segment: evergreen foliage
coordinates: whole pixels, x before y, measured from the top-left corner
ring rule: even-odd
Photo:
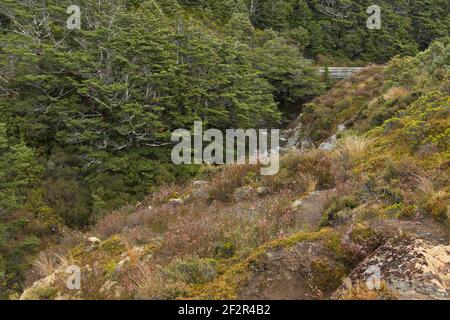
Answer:
[[[197,174],[198,168],[191,166],[176,167],[170,161],[170,135],[175,129],[192,127],[195,120],[202,120],[206,126],[220,129],[278,127],[292,112],[299,113],[302,104],[321,94],[330,83],[321,79],[315,69],[315,64],[324,65],[384,63],[395,56],[414,56],[436,39],[448,37],[450,19],[446,0],[376,1],[382,8],[382,30],[366,29],[368,0],[116,0],[108,1],[86,0],[76,1],[82,12],[82,30],[66,29],[67,7],[73,3],[65,0],[27,1],[3,0],[0,4],[0,298],[20,290],[31,256],[54,239],[62,228],[88,228],[104,213],[141,200],[160,185],[180,183]],[[387,86],[419,90],[444,86],[448,63],[448,43],[442,40],[415,57],[395,57],[386,71]],[[315,141],[324,138],[333,128],[334,113],[327,107],[308,105],[303,108],[306,117],[311,117],[311,136]],[[443,149],[449,148],[444,135],[435,135],[432,140]],[[421,123],[407,125],[411,136],[423,133]],[[446,97],[430,95],[427,104],[438,98],[442,110]],[[374,124],[382,124],[386,116],[371,115]]]

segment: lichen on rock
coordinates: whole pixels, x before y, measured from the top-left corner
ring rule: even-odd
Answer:
[[[411,300],[422,300],[427,299],[449,300],[450,272],[450,246],[443,244],[436,244],[420,239],[394,239],[389,241],[378,249],[355,268],[348,278],[349,281],[345,282],[333,295],[333,299],[338,299],[344,296],[351,285],[356,285],[368,281],[371,274],[368,270],[374,267],[379,270],[380,282],[382,281],[386,283],[390,289],[394,290],[398,294],[398,299]]]

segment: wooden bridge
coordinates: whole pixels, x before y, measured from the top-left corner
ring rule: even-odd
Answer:
[[[365,69],[364,67],[328,67],[329,77],[332,79],[344,79],[350,77],[352,74],[357,73]],[[326,68],[318,68],[318,72],[322,75],[326,73]]]

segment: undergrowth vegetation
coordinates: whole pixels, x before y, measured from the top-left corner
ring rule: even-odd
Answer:
[[[449,138],[450,118],[448,82],[449,44],[446,40],[432,44],[428,50],[415,57],[397,58],[384,67],[374,66],[338,84],[326,94],[305,105],[300,121],[304,123],[302,135],[309,136],[318,144],[335,132],[339,125],[344,124],[346,129],[340,133],[335,150],[312,149],[303,151],[292,150],[282,157],[279,174],[269,177],[259,176],[259,166],[244,165],[240,166],[206,167],[196,180],[185,184],[162,187],[137,205],[104,215],[86,235],[67,235],[67,243],[63,242],[53,250],[62,250],[78,265],[83,266],[83,285],[76,298],[147,298],[170,299],[182,298],[239,299],[241,290],[258,274],[262,273],[271,250],[283,251],[305,241],[324,245],[329,251],[328,260],[314,260],[311,264],[311,290],[322,294],[313,297],[328,298],[323,293],[331,292],[339,286],[355,265],[379,247],[400,223],[425,221],[434,228],[431,236],[440,241],[448,241],[450,234],[449,211]],[[379,299],[396,299],[395,295],[384,284],[378,292],[368,292],[359,285],[354,286],[344,298]],[[67,262],[55,254],[52,259],[42,256],[35,266],[37,272],[43,276]],[[321,206],[319,224],[315,226],[307,225],[300,218],[308,213],[306,205],[311,202],[315,208]],[[52,286],[62,296],[73,297],[61,284]],[[100,237],[101,243],[91,243],[85,239],[89,235]],[[313,197],[325,195],[319,204]],[[63,284],[64,275],[56,271],[60,280]]]

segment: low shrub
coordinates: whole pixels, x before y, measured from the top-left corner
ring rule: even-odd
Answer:
[[[435,219],[440,222],[445,223],[449,220],[450,197],[447,193],[443,192],[438,192],[432,196],[425,204],[425,210]]]
[[[215,251],[215,256],[219,258],[229,258],[233,256],[235,252],[236,249],[234,244],[230,242],[225,242],[217,245],[216,244]]]
[[[177,259],[171,263],[166,269],[167,275],[175,281],[179,281],[183,282],[187,284],[204,284],[212,280],[216,275],[216,261],[213,259],[200,259],[196,257],[189,257],[181,259]]]
[[[121,212],[113,212],[102,217],[97,223],[97,228],[96,228],[98,232],[101,236],[106,238],[121,232],[122,228],[126,225],[126,215]]]
[[[257,173],[259,166],[255,165],[234,165],[225,167],[216,175],[212,179],[210,184],[208,187],[208,194],[210,200],[219,200],[223,201],[230,200],[233,193],[236,189],[244,185],[246,181],[246,178],[250,172]]]

